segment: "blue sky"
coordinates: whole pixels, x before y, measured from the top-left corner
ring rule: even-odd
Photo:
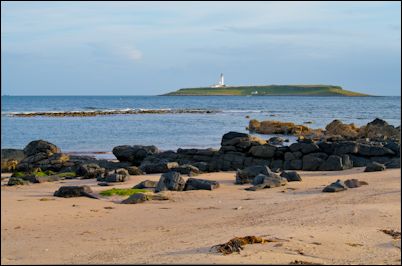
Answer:
[[[328,84],[339,85],[346,89],[377,95],[401,95],[401,2],[162,2],[13,2],[1,1],[1,38],[2,94],[17,95],[155,95],[186,87],[207,86],[217,82],[219,75],[223,71],[227,85],[270,84]]]

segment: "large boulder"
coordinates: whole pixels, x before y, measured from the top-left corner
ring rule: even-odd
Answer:
[[[365,169],[364,172],[368,172],[383,171],[386,169],[385,165],[375,162],[372,162],[368,164]]]
[[[132,166],[127,168],[129,174],[132,175],[142,175],[144,174],[142,170],[139,168],[135,166]]]
[[[230,132],[223,135],[221,143],[221,152],[235,151],[244,152],[248,151],[252,146],[256,146],[266,144],[266,141],[254,136],[252,136],[248,134],[236,132]]]
[[[119,161],[124,162],[130,162],[134,164],[135,166],[139,166],[141,163],[147,156],[159,153],[159,151],[157,147],[152,145],[153,146],[133,145],[135,146],[123,145],[122,146],[118,146],[113,148],[113,153]]]
[[[15,170],[17,165],[20,161],[24,159],[25,155],[23,151],[24,150],[16,149],[1,149],[1,172],[11,172]]]
[[[173,172],[169,172],[162,174],[162,175],[155,189],[155,192],[166,191],[166,190],[175,191],[182,191],[184,188],[185,184],[185,180],[181,177],[180,173],[171,171]]]
[[[350,139],[354,139],[358,136],[359,132],[359,128],[354,124],[345,124],[343,123],[339,120],[333,120],[331,123],[326,126],[326,130],[325,134],[328,135],[338,135],[344,137],[342,138]]]
[[[249,151],[250,154],[255,157],[262,158],[270,158],[274,157],[275,152],[277,148],[278,147],[269,144],[265,144],[267,145],[255,146],[251,147]]]
[[[318,170],[328,157],[328,155],[324,153],[313,153],[303,156],[303,165],[302,170],[309,171],[314,171]]]
[[[363,156],[379,156],[390,155],[394,155],[394,153],[392,150],[381,145],[374,145],[364,144],[360,144],[358,154],[359,154]]]
[[[332,183],[324,188],[323,191],[324,192],[337,192],[345,190],[347,190],[347,188],[345,184],[340,180],[338,179],[337,181]]]
[[[266,176],[261,174],[257,176],[253,183],[254,186],[245,189],[245,190],[254,191],[263,189],[268,188],[272,188],[286,185],[288,183],[287,182],[286,178],[284,178],[275,174],[270,174],[272,175]],[[256,179],[258,182],[255,181]]]
[[[302,180],[299,174],[295,171],[284,171],[279,175],[282,177],[286,178],[288,182],[301,181],[302,181]]]
[[[303,166],[303,161],[300,159],[294,159],[292,160],[286,160],[284,163],[283,169],[286,170],[301,170]]]
[[[338,171],[352,168],[353,164],[348,155],[344,155],[340,156],[336,155],[330,155],[326,160],[326,161],[321,164],[319,168],[320,171]]]
[[[300,143],[301,147],[300,151],[304,154],[310,154],[308,153],[318,152],[320,149],[318,145],[314,143]]]
[[[387,169],[400,168],[401,159],[399,158],[394,158],[392,159],[388,162],[385,163],[385,166]]]
[[[349,188],[355,188],[359,187],[363,185],[367,185],[369,184],[365,181],[360,181],[357,179],[348,179],[344,181],[344,184]]]
[[[252,183],[254,178],[260,174],[264,174],[264,175],[268,176],[273,173],[272,172],[269,168],[268,166],[262,165],[253,165],[255,166],[246,167],[246,168],[242,170],[238,169],[236,173],[236,179],[235,184],[241,184]]]
[[[180,165],[176,162],[170,162],[162,161],[157,163],[151,164],[153,163],[143,164],[139,167],[142,171],[148,174],[155,173],[165,173],[171,171],[172,171],[172,169],[180,167],[178,166]]]
[[[337,155],[350,154],[354,154],[358,153],[359,149],[359,144],[354,141],[342,141],[331,144],[333,145],[333,154]]]
[[[219,187],[219,183],[216,181],[214,181],[202,179],[189,178],[186,183],[184,189],[184,191],[193,190],[211,190],[215,189]]]
[[[24,152],[26,156],[30,156],[34,155],[38,153],[44,153],[48,155],[49,156],[53,154],[54,153],[60,153],[60,148],[53,144],[49,142],[42,140],[35,140],[37,141],[32,141],[24,148]]]
[[[270,120],[264,121],[251,120],[249,123],[249,127],[248,128],[250,132],[256,132],[262,134],[288,134],[299,135],[303,133],[307,133],[312,130],[305,126],[301,125],[297,125],[293,123],[289,122],[283,122]]]
[[[381,119],[377,118],[376,119],[369,123],[367,125],[360,128],[359,136],[365,138],[369,138],[373,140],[395,139],[400,140],[400,129],[394,127],[394,126],[390,125],[385,121]]]
[[[94,163],[89,163],[91,164],[83,164],[78,167],[76,171],[76,175],[82,177],[82,179],[102,178],[103,178],[104,175],[106,171],[105,169]]]
[[[174,171],[179,172],[181,174],[185,174],[191,176],[196,175],[200,173],[200,170],[196,167],[192,165],[188,164],[184,164],[177,167],[172,168],[171,170]]]
[[[54,196],[59,197],[69,198],[72,197],[79,197],[83,196],[97,199],[98,197],[93,194],[93,192],[89,186],[83,185],[85,186],[64,186],[60,187],[57,191],[54,192]]]

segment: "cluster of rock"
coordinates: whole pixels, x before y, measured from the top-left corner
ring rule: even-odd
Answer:
[[[397,141],[389,140],[381,142],[362,140],[353,141],[347,140],[336,140],[332,141],[326,140],[317,141],[309,140],[301,140],[288,146],[273,145],[264,140],[248,134],[235,132],[229,132],[223,136],[220,149],[178,149],[177,152],[171,151],[162,152],[158,151],[144,155],[140,158],[136,156],[128,156],[122,161],[130,162],[137,165],[144,173],[162,173],[172,171],[177,171],[181,173],[190,175],[202,172],[233,171],[255,165],[265,165],[275,170],[333,171],[349,169],[353,167],[362,167],[370,165],[374,162],[383,164],[388,168],[400,168],[400,145]],[[128,146],[127,151],[131,150],[134,155],[140,150],[144,150],[144,146]],[[121,158],[116,153],[116,157]]]
[[[337,192],[347,190],[347,188],[355,188],[359,187],[363,185],[368,185],[368,183],[364,181],[362,181],[355,179],[348,179],[344,181],[344,182],[338,179],[337,181],[332,183],[324,188],[323,191],[324,192]]]
[[[302,180],[300,176],[297,172],[293,171],[283,171],[280,175],[272,171],[269,167],[262,165],[254,165],[256,166],[251,166],[244,169],[238,169],[236,173],[236,177],[235,184],[246,184],[251,183],[253,186],[245,189],[250,191],[254,191],[262,189],[283,186],[287,184],[287,182],[300,181]]]
[[[380,168],[400,168],[400,148],[399,139],[395,137],[395,130],[399,132],[399,128],[395,128],[384,121],[377,119],[358,130],[361,135],[374,137],[375,141],[367,139],[348,140],[335,138],[328,138],[317,141],[309,139],[300,139],[295,143],[288,146],[283,146],[283,140],[276,138],[268,141],[248,134],[236,132],[230,132],[223,135],[220,149],[180,149],[176,151],[161,151],[155,146],[130,145],[118,146],[113,149],[113,153],[119,161],[99,160],[89,156],[66,155],[54,144],[41,140],[32,141],[23,150],[7,149],[2,149],[2,171],[16,171],[29,172],[36,168],[58,172],[75,172],[78,177],[87,178],[96,178],[102,182],[124,182],[129,175],[175,172],[191,176],[204,172],[233,171],[257,165],[267,166],[273,170],[335,171],[359,167],[368,166],[367,171],[375,171]],[[331,128],[343,128],[331,124]],[[351,128],[350,132],[354,132],[355,128]],[[384,137],[380,140],[380,135]]]
[[[249,121],[249,125],[247,129],[251,132],[254,132],[262,134],[285,134],[309,137],[309,138],[318,140],[319,139],[332,139],[355,140],[365,138],[378,141],[382,141],[390,139],[393,140],[400,140],[400,127],[395,127],[389,124],[385,121],[377,118],[363,127],[358,127],[354,124],[347,124],[343,123],[339,120],[334,120],[325,127],[325,130],[321,129],[314,129],[301,125],[297,125],[293,123],[268,120],[266,121],[259,121],[254,119]]]
[[[124,115],[147,114],[170,114],[193,113],[201,114],[208,113],[215,113],[220,112],[215,110],[193,109],[177,109],[173,110],[169,109],[140,109],[136,110],[121,110],[99,111],[78,111],[44,112],[18,113],[12,114],[12,116],[23,117],[45,116],[50,117],[84,117],[106,115]]]
[[[126,204],[135,204],[140,203],[151,200],[164,200],[169,199],[164,195],[160,192],[171,191],[178,191],[201,190],[211,190],[215,189],[219,187],[219,183],[216,181],[206,180],[204,179],[188,178],[186,182],[179,172],[172,171],[162,174],[158,182],[147,180],[141,182],[133,187],[135,189],[148,189],[156,193],[137,193],[122,201],[121,203]]]

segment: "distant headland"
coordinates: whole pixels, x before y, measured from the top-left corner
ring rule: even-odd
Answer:
[[[224,77],[222,73],[218,83],[207,87],[183,88],[176,91],[165,94],[162,96],[371,96],[367,94],[345,90],[341,86],[327,85],[261,85],[239,86],[229,86],[224,84]]]

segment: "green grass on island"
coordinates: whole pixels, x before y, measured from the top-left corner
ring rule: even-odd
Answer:
[[[339,86],[325,85],[264,85],[262,86],[229,86],[218,88],[207,87],[193,88],[185,88],[165,94],[163,96],[213,96],[223,95],[230,96],[228,95],[239,96],[309,96],[368,96],[370,95],[346,90]]]
[[[119,195],[120,196],[130,196],[137,193],[141,193],[150,192],[149,190],[141,189],[132,189],[134,188],[125,189],[111,188],[113,189],[105,190],[100,192],[100,195],[105,196]]]

